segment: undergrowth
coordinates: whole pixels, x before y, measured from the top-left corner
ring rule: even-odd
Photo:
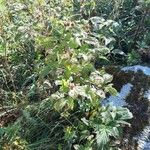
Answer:
[[[109,95],[114,95],[118,93],[111,84],[113,77],[105,72],[104,66],[113,63],[122,62],[132,64],[139,58],[138,54],[133,57],[135,49],[144,43],[143,47],[147,47],[149,35],[148,30],[145,26],[149,23],[147,17],[149,1],[135,3],[130,0],[127,2],[123,0],[113,1],[100,1],[94,0],[90,1],[64,0],[59,1],[55,0],[50,1],[42,0],[33,1],[21,0],[8,0],[10,1],[1,0],[0,3],[0,59],[1,66],[0,75],[0,95],[1,99],[0,114],[0,144],[2,150],[62,150],[97,150],[95,149],[104,150],[117,149],[118,146],[116,141],[121,139],[122,130],[125,125],[130,125],[125,121],[132,118],[132,114],[127,108],[111,106],[103,106],[101,102]],[[135,24],[141,20],[142,19],[140,26],[136,28]],[[129,33],[135,31],[135,35]],[[131,60],[135,57],[135,61]]]

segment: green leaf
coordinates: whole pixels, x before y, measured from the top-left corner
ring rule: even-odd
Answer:
[[[78,44],[76,40],[72,38],[71,38],[69,43],[69,47],[74,49],[78,48],[79,45]]]
[[[131,112],[126,108],[119,108],[117,109],[117,113],[120,117],[120,120],[125,120],[133,118],[133,116]]]
[[[4,3],[4,0],[0,0],[0,12],[4,13],[2,12],[6,11],[6,7]]]
[[[60,99],[62,100],[56,100],[58,101],[54,104],[54,108],[58,111],[60,111],[66,104],[66,100],[64,99]]]
[[[57,68],[58,64],[55,62],[51,63],[48,64],[48,65],[44,67],[40,73],[40,77],[44,77],[48,75],[49,74],[51,70],[55,70]]]
[[[119,131],[117,127],[113,127],[111,132],[112,136],[116,138],[119,137]]]
[[[109,130],[107,128],[104,128],[100,129],[100,130],[96,132],[96,139],[98,146],[99,147],[103,148],[105,144],[106,145],[108,143],[109,139],[109,135],[108,134]]]
[[[5,134],[5,129],[4,128],[0,128],[0,137],[3,136],[4,132]]]
[[[5,53],[5,49],[4,45],[0,44],[0,55],[4,55]]]
[[[107,86],[106,88],[105,86],[105,92],[108,92],[112,95],[117,95],[117,93],[118,93],[116,89],[111,86]]]
[[[73,110],[74,106],[74,99],[70,97],[69,98],[67,101],[67,104],[70,109]]]
[[[84,124],[88,126],[89,124],[88,120],[85,118],[80,119],[82,120]]]
[[[104,56],[99,56],[98,59],[99,62],[101,62],[101,64],[106,65],[110,64],[110,61]]]

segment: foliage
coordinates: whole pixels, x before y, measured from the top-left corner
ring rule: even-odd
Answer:
[[[1,124],[0,135],[0,143],[3,149],[21,149],[30,150],[69,149],[82,150],[107,149],[116,148],[115,142],[121,135],[123,125],[130,125],[125,121],[132,118],[132,115],[127,108],[108,106],[102,106],[101,101],[109,95],[115,95],[117,92],[111,83],[114,78],[105,72],[104,65],[114,63],[118,63],[125,61],[130,64],[137,63],[138,57],[138,53],[136,56],[136,49],[149,45],[149,35],[148,30],[149,20],[147,15],[148,11],[149,1],[136,2],[129,0],[114,0],[108,1],[103,0],[81,1],[75,0],[71,1],[65,0],[39,0],[35,1],[19,0],[14,0],[6,1],[0,1],[0,20],[0,56],[1,60],[0,81],[0,96],[2,97],[1,104],[2,114],[0,114],[0,119],[5,118]],[[21,114],[13,115],[13,110],[17,111],[21,111]],[[10,118],[8,122],[7,115],[12,116],[19,119]]]
[[[117,57],[122,57],[119,52],[122,51],[126,54],[131,53],[133,49],[136,52],[138,48],[139,50],[143,44],[149,47],[149,39],[150,27],[149,29],[150,24],[149,13],[150,15],[149,7],[150,1],[148,0],[97,0],[93,0],[91,1],[84,1],[85,3],[80,3],[81,7],[79,7],[80,9],[81,10],[77,12],[82,12],[82,15],[87,18],[91,18],[93,16],[98,16],[102,17],[107,20],[112,20],[117,22],[118,24],[118,32],[111,30],[116,34],[110,35],[109,34],[109,38],[111,36],[114,38],[115,42],[114,47],[112,50],[112,52],[117,50],[119,53],[117,53]],[[91,6],[92,8],[93,9],[86,8],[86,3]],[[118,59],[114,60],[116,61],[117,60],[118,62]],[[113,56],[114,58],[114,53]],[[127,59],[127,54],[126,57]],[[124,55],[123,58],[124,60]]]
[[[140,60],[140,56],[136,51],[132,51],[132,52],[128,54],[127,63],[127,64],[132,65],[134,65],[142,62]]]

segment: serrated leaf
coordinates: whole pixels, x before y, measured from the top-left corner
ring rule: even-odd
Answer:
[[[102,147],[103,149],[104,145],[106,145],[109,140],[109,136],[107,132],[108,132],[107,129],[108,128],[102,128],[101,130],[96,132],[96,139],[98,146],[98,147]]]
[[[111,132],[112,136],[116,138],[119,137],[119,131],[117,127],[113,127]]]

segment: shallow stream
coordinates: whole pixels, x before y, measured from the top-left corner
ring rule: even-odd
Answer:
[[[107,105],[110,104],[116,106],[122,106],[126,107],[132,112],[134,117],[133,118],[130,122],[131,123],[131,127],[125,127],[123,136],[122,141],[120,145],[121,150],[150,150],[150,67],[146,66],[143,66],[137,65],[135,66],[131,66],[122,68],[114,67],[110,67],[106,68],[106,71],[114,76],[113,83],[115,88],[119,91],[118,95],[114,96],[111,96],[104,101],[103,100],[103,105]]]

